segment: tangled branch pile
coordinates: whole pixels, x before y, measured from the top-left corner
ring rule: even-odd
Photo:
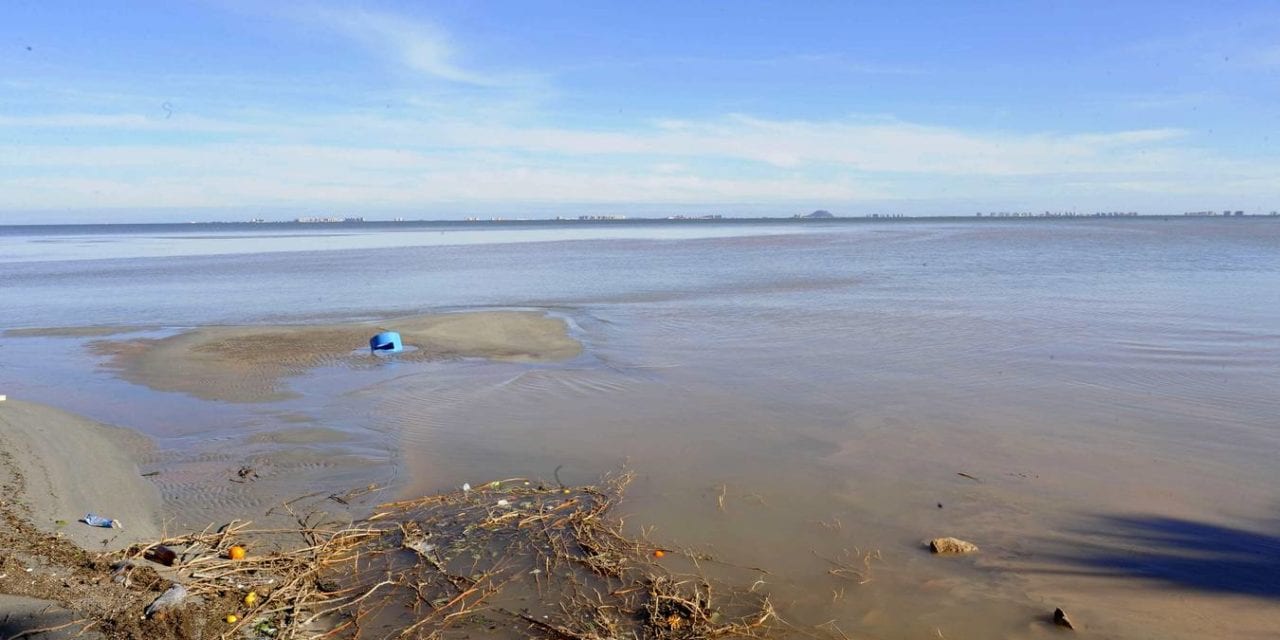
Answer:
[[[626,474],[608,478],[598,487],[553,487],[523,479],[510,479],[430,497],[382,505],[374,515],[354,526],[329,529],[299,520],[307,544],[295,550],[234,560],[225,557],[231,546],[280,532],[248,530],[245,525],[162,541],[166,547],[183,550],[179,562],[188,593],[225,604],[234,593],[239,610],[223,638],[437,638],[449,631],[475,630],[558,640],[603,640],[627,638],[670,640],[728,637],[765,637],[776,619],[768,599],[749,588],[727,588],[715,583],[700,570],[697,554],[658,547],[623,534],[621,522],[608,515],[632,477]],[[152,551],[154,546],[134,550],[140,554]]]

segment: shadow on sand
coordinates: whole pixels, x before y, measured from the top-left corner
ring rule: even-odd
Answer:
[[[1280,598],[1280,535],[1189,520],[1158,516],[1101,516],[1094,527],[1077,531],[1088,543],[1071,545],[1071,550],[1051,555],[1050,560],[1082,569],[1044,569],[1048,573],[1144,578],[1162,582],[1172,586],[1215,592],[1273,598]]]

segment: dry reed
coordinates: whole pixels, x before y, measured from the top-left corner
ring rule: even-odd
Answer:
[[[519,478],[494,481],[473,489],[384,504],[362,521],[346,526],[318,523],[315,513],[297,517],[297,530],[256,530],[241,522],[132,549],[139,557],[161,544],[178,552],[177,572],[191,594],[219,602],[240,601],[236,622],[227,625],[222,638],[437,638],[449,630],[507,630],[520,635],[565,640],[607,640],[633,638],[660,640],[770,636],[777,618],[768,597],[750,589],[715,583],[698,569],[701,555],[658,546],[625,534],[620,520],[609,516],[632,477],[627,473],[605,478],[599,486],[567,488]],[[253,549],[259,541],[284,534],[300,535],[303,543],[291,549],[231,560],[228,551],[235,544]],[[695,573],[678,574],[665,565],[693,566]]]

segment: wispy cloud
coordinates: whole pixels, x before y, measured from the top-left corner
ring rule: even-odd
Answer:
[[[814,198],[843,201],[886,196],[869,183],[847,178],[834,180],[782,175],[761,179],[705,176],[694,173],[617,169],[602,170],[531,165],[510,157],[400,153],[383,150],[322,147],[263,147],[250,144],[194,148],[133,147],[81,150],[29,149],[17,157],[20,163],[38,157],[49,163],[68,162],[82,170],[27,176],[0,176],[0,194],[5,194],[6,206],[15,209],[102,207],[162,207],[351,206],[363,209],[427,207],[449,202],[498,203],[513,206],[535,203],[720,202],[740,201],[773,202]]]
[[[418,19],[411,19],[404,16],[357,9],[353,10],[321,10],[308,15],[308,19],[318,19],[331,30],[347,37],[405,67],[433,79],[479,87],[508,87],[532,83],[532,75],[487,71],[470,67],[461,61],[462,55],[449,34],[437,25]]]
[[[248,100],[187,100],[191,110],[170,110],[167,98],[132,95],[108,98],[50,92],[34,107],[0,115],[0,210],[111,207],[333,207],[414,209],[446,202],[485,202],[516,207],[536,203],[754,203],[904,201],[922,198],[997,199],[1014,207],[1052,197],[1108,199],[1147,198],[1170,195],[1280,198],[1280,155],[1239,160],[1228,151],[1198,148],[1196,132],[1167,126],[1056,131],[1024,123],[1017,129],[980,128],[957,122],[927,122],[875,116],[777,118],[741,113],[636,121],[613,116],[582,125],[538,104],[546,77],[486,66],[469,54],[467,47],[432,22],[361,10],[320,10],[302,16],[410,75],[413,82],[386,88],[387,106],[302,94],[280,99],[277,92],[241,92]],[[912,73],[911,69],[865,65],[840,56],[802,55],[738,63],[844,65],[863,73]],[[1152,100],[1199,100],[1202,94],[1155,96]],[[1258,61],[1280,58],[1280,51],[1264,50]],[[42,83],[32,83],[21,91],[34,96]],[[188,78],[190,86],[212,84]]]
[[[174,113],[171,108],[167,111],[162,108],[157,114],[147,115],[132,113],[73,113],[42,115],[10,116],[0,115],[0,129],[28,130],[41,129],[52,129],[61,131],[76,130],[144,131],[162,132],[195,131],[210,133],[241,133],[266,132],[275,129],[262,125],[255,125],[240,121]]]
[[[587,69],[601,69],[624,70],[644,68],[665,68],[686,70],[691,67],[701,67],[721,69],[773,69],[792,70],[802,68],[816,68],[828,72],[840,72],[848,74],[873,76],[878,75],[903,76],[923,75],[927,72],[921,67],[853,57],[842,53],[797,53],[762,57],[727,57],[700,55],[652,56],[623,59],[604,59],[584,60],[563,68],[562,71],[579,71]]]
[[[1098,198],[1139,194],[1212,194],[1228,184],[1237,195],[1275,195],[1280,169],[1273,162],[1242,163],[1200,152],[1186,143],[1186,133],[1175,128],[1063,134],[973,131],[892,120],[786,121],[735,115],[714,119],[656,123],[639,129],[604,131],[566,128],[524,127],[458,119],[445,121],[365,115],[294,119],[277,132],[275,140],[312,140],[307,143],[273,142],[230,135],[222,142],[131,145],[93,144],[0,146],[0,164],[9,175],[0,179],[0,196],[9,208],[212,206],[333,206],[413,208],[462,201],[519,205],[556,202],[629,203],[844,202],[931,197],[962,198],[998,197],[1013,203],[1044,198],[1046,189]],[[214,120],[206,123],[211,129],[232,130]],[[334,131],[344,132],[345,140],[327,137]]]
[[[984,132],[891,120],[771,120],[740,114],[705,120],[660,121],[642,127],[621,127],[609,130],[517,125],[456,113],[438,117],[387,116],[368,113],[335,116],[299,116],[287,114],[260,114],[256,120],[178,115],[171,119],[133,114],[77,114],[0,117],[0,129],[27,130],[40,127],[62,130],[143,131],[156,133],[263,134],[332,145],[343,139],[361,139],[364,147],[435,152],[462,149],[514,152],[559,158],[610,157],[668,164],[674,159],[728,160],[759,164],[770,170],[800,170],[824,164],[855,171],[963,175],[1031,175],[1069,171],[1092,172],[1153,167],[1169,143],[1186,135],[1178,129],[1151,129],[1079,134]],[[25,161],[42,164],[51,158],[31,157]],[[94,154],[110,153],[110,148],[96,148]],[[180,135],[172,143],[187,144]]]
[[[1164,145],[1186,135],[1179,129],[1152,129],[1080,134],[984,132],[906,122],[771,120],[738,114],[705,121],[664,122],[648,130],[595,131],[560,128],[518,128],[457,122],[438,134],[451,143],[490,148],[510,148],[569,155],[625,155],[732,159],[765,164],[777,169],[794,169],[826,164],[857,171],[960,175],[1030,175],[1072,172],[1132,171],[1159,165]]]

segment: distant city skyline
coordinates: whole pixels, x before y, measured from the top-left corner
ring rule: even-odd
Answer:
[[[186,4],[41,2],[6,5],[0,36],[0,224],[275,219],[326,217],[453,219],[500,216],[790,216],[824,208],[838,215],[972,215],[979,211],[1111,211],[1166,215],[1223,210],[1265,215],[1280,206],[1280,5],[1271,2],[1187,3],[916,3],[888,6],[847,3],[466,3],[300,3],[265,8],[237,0]]]

